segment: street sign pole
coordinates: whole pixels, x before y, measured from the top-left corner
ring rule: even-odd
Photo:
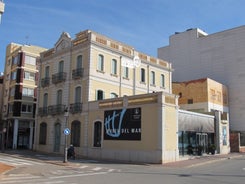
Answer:
[[[67,161],[67,135],[65,135],[65,143],[64,154],[64,158],[63,162],[66,163]]]
[[[67,151],[68,153],[67,146],[67,135],[71,134],[70,133],[70,131],[68,127],[67,129],[68,125],[67,127],[68,122],[69,112],[67,107],[65,110],[64,118],[65,116],[65,127],[64,132],[63,132],[65,137],[64,152],[64,158],[63,162],[66,163],[67,161]]]

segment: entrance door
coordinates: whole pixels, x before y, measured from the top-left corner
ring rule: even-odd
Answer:
[[[208,142],[208,137],[207,133],[196,133],[196,145],[198,146],[202,146],[203,148],[203,152],[206,153],[207,152]]]
[[[54,152],[59,152],[60,148],[60,144],[61,134],[61,127],[60,123],[56,123],[55,125],[55,129],[54,144]]]

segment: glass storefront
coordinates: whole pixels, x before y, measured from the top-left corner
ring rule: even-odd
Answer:
[[[181,156],[188,155],[198,155],[204,153],[208,153],[209,151],[209,149],[208,149],[210,145],[214,145],[214,133],[193,132],[190,131],[181,131],[178,136],[179,144],[179,153]]]

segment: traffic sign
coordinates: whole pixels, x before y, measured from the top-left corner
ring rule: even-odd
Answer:
[[[70,133],[70,129],[69,128],[65,128],[64,131],[64,132],[65,135],[69,135]]]

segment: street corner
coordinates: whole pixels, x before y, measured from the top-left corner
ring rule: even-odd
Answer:
[[[12,166],[6,164],[0,163],[0,176],[9,171],[15,168],[16,167]]]

